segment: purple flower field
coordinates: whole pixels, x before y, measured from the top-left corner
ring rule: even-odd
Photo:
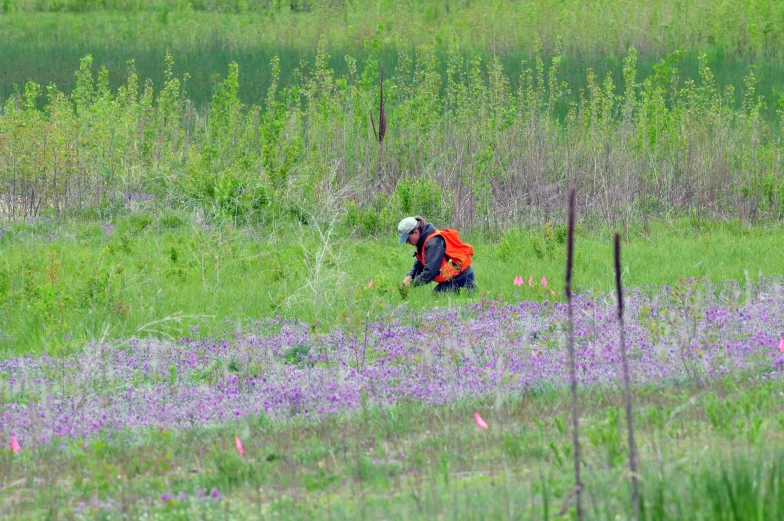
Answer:
[[[279,319],[253,323],[244,334],[222,339],[182,339],[176,342],[136,339],[117,345],[89,345],[79,354],[65,358],[31,357],[0,360],[0,444],[7,447],[13,434],[23,447],[101,435],[109,438],[141,432],[148,428],[185,429],[210,426],[265,415],[274,421],[352,412],[363,406],[386,406],[402,401],[434,404],[508,396],[543,387],[562,386],[566,380],[564,337],[565,304],[544,302],[502,303],[489,301],[419,312],[402,306],[354,333],[337,329],[325,334],[312,334],[309,324]],[[627,338],[633,383],[658,385],[735,374],[745,377],[775,377],[784,361],[777,345],[784,332],[782,313],[784,294],[780,281],[768,279],[754,285],[724,284],[718,287],[694,281],[653,291],[631,290],[627,297]],[[583,293],[575,298],[575,329],[579,380],[582,385],[618,386],[620,359],[613,296]]]

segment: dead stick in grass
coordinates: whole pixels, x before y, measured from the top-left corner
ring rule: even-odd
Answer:
[[[575,208],[576,189],[572,187],[569,192],[568,211],[567,258],[565,288],[567,303],[567,316],[568,320],[567,345],[569,360],[571,391],[572,425],[573,429],[573,446],[574,458],[576,511],[578,521],[582,521],[583,517],[582,506],[582,492],[583,486],[581,481],[580,464],[580,451],[578,427],[579,413],[577,399],[577,383],[574,344],[574,334],[572,304],[572,276]]]
[[[383,159],[383,141],[386,131],[386,125],[387,123],[383,95],[383,78],[384,68],[382,65],[380,69],[379,92],[379,118],[378,133],[376,131],[372,109],[370,112],[370,119],[374,134],[374,136],[378,143],[378,161],[377,165],[378,187],[381,188]]]
[[[625,336],[623,310],[624,310],[621,277],[620,246],[620,235],[616,232],[614,240],[615,275],[617,292],[617,316],[620,332],[620,347],[621,351],[625,398],[625,409],[627,419],[629,452],[629,462],[631,475],[632,503],[635,521],[639,521],[639,509],[637,483],[636,447],[635,443],[632,414],[631,391],[629,369],[625,341]]]

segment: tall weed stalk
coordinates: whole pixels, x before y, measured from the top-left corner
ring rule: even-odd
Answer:
[[[617,296],[617,318],[619,326],[620,345],[624,386],[625,402],[625,411],[627,420],[629,451],[629,464],[631,476],[631,497],[635,521],[640,520],[640,510],[638,496],[638,488],[637,484],[638,476],[636,447],[634,435],[632,408],[632,400],[630,378],[625,338],[623,293],[621,279],[620,238],[620,234],[616,233],[614,237],[614,259]]]
[[[370,115],[371,124],[373,128],[374,135],[378,143],[378,154],[377,175],[380,183],[383,174],[382,170],[383,158],[383,142],[386,131],[386,125],[387,123],[384,105],[383,88],[383,77],[384,69],[382,65],[380,70],[379,85],[379,118],[378,131],[376,131],[372,111]]]
[[[572,274],[574,251],[574,226],[576,190],[572,187],[569,192],[568,207],[567,236],[567,257],[565,283],[565,290],[567,302],[567,346],[569,362],[571,394],[571,411],[573,436],[572,440],[573,446],[575,481],[574,489],[577,519],[581,521],[583,517],[582,502],[582,490],[579,435],[579,413],[577,397],[577,382],[574,343],[574,330],[572,304]]]

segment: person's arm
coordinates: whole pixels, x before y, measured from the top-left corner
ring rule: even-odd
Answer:
[[[412,282],[412,286],[416,286],[428,284],[434,280],[439,273],[444,259],[446,246],[443,238],[439,236],[435,236],[428,240],[425,249],[425,255],[426,263],[423,267],[422,272],[415,277]]]
[[[413,278],[420,274],[421,273],[423,269],[423,265],[422,264],[419,260],[415,258],[412,269],[408,272],[407,277],[409,277]]]
[[[407,274],[403,280],[403,285],[410,285],[412,279],[421,273],[423,269],[422,263],[417,260],[415,254],[415,260],[412,268]]]

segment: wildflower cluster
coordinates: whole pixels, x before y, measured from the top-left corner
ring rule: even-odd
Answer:
[[[512,304],[485,301],[475,304],[416,312],[402,305],[384,320],[368,324],[362,341],[339,329],[317,334],[304,323],[279,319],[251,324],[251,332],[220,339],[182,339],[177,342],[135,339],[113,346],[90,345],[79,355],[63,358],[29,356],[0,361],[0,445],[16,450],[71,438],[112,437],[157,428],[178,430],[204,427],[261,416],[276,421],[297,417],[313,418],[348,413],[369,406],[384,407],[402,400],[433,404],[515,395],[544,386],[565,386],[568,381],[564,345],[565,305],[558,302],[523,302]],[[628,362],[632,381],[639,385],[700,381],[725,375],[761,378],[775,377],[784,361],[779,345],[784,333],[782,314],[784,295],[779,280],[765,279],[757,284],[728,283],[719,287],[697,280],[655,290],[629,290],[626,300]],[[618,387],[620,355],[613,295],[583,292],[574,297],[577,376],[581,386]],[[237,437],[237,451],[242,454],[242,444]]]

